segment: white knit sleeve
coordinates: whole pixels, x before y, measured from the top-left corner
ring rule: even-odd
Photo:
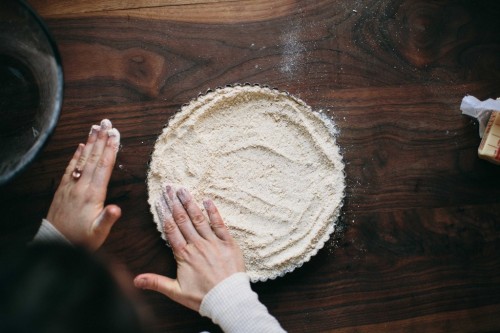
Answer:
[[[38,231],[34,237],[31,243],[54,241],[66,243],[69,245],[72,243],[58,230],[47,220],[43,219],[40,227]]]
[[[211,318],[213,322],[221,327],[224,332],[229,333],[266,333],[285,332],[276,319],[269,313],[267,309],[258,299],[258,295],[252,291],[247,273],[236,273],[225,279],[208,292],[203,299],[199,311],[202,316]]]

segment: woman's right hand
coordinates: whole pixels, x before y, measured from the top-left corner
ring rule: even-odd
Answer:
[[[191,309],[198,311],[205,295],[221,281],[237,272],[245,272],[245,267],[242,252],[230,234],[214,203],[210,200],[205,200],[204,205],[208,216],[208,220],[185,187],[176,191],[170,186],[166,186],[166,190],[161,200],[157,205],[163,220],[163,229],[172,248],[177,264],[177,279],[151,273],[141,274],[134,279],[135,286],[144,289],[154,290]]]

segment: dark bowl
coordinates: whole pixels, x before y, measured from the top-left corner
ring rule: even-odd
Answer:
[[[42,20],[29,5],[20,0],[0,0],[0,185],[4,184],[18,175],[31,162],[36,158],[52,133],[58,120],[61,108],[63,95],[63,75],[60,57],[56,44]]]

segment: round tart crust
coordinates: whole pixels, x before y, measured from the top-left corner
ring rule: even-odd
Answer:
[[[332,120],[320,113],[314,112],[302,100],[276,90],[254,86],[237,86],[218,89],[200,97],[183,107],[169,122],[156,142],[147,179],[151,211],[163,239],[165,239],[155,205],[161,197],[165,184],[188,187],[199,204],[205,198],[210,198],[214,201],[231,233],[242,249],[248,274],[253,282],[276,278],[292,271],[306,262],[321,249],[332,233],[340,213],[345,190],[344,166],[335,138],[336,131]]]

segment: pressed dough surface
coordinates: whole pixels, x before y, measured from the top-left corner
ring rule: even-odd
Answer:
[[[325,243],[333,230],[341,209],[345,186],[342,159],[335,141],[335,129],[332,121],[322,114],[314,112],[304,102],[285,93],[256,86],[236,86],[216,90],[198,98],[182,108],[163,130],[155,145],[148,175],[149,204],[159,231],[162,232],[159,216],[155,208],[166,184],[187,187],[199,203],[205,198],[211,198],[217,206],[232,234],[243,250],[247,271],[252,281],[262,281],[275,278],[293,270],[309,260]]]

